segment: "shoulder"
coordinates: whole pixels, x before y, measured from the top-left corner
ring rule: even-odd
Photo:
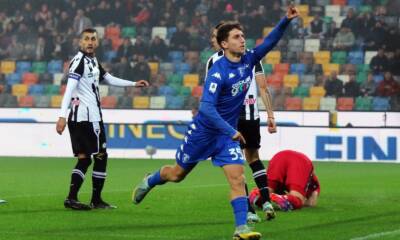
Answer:
[[[209,70],[215,62],[216,62],[221,58],[225,55],[224,54],[223,50],[219,50],[221,51],[216,52],[208,59],[206,67],[207,67],[207,70]]]
[[[72,59],[70,62],[69,69],[71,71],[72,71],[84,64],[84,59],[85,57],[83,53],[82,52],[78,52]]]

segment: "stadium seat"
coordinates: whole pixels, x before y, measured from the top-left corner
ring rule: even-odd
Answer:
[[[167,38],[170,39],[171,39],[173,34],[177,31],[177,28],[175,27],[168,27],[167,32]]]
[[[317,5],[317,6],[321,6],[324,7],[330,4],[330,0],[317,0],[315,1]]]
[[[106,26],[105,33],[105,38],[110,39],[120,38],[120,35],[121,31],[119,27],[117,26],[108,26],[107,28]]]
[[[289,73],[289,71],[290,65],[287,63],[281,63],[279,64],[275,64],[274,67],[274,74],[279,74],[284,75]]]
[[[168,54],[169,60],[172,62],[182,62],[184,58],[183,52],[179,51],[170,51]]]
[[[383,74],[377,74],[379,75],[374,75],[373,78],[376,85],[378,85],[382,80],[383,82],[384,78]]]
[[[178,94],[181,96],[185,97],[187,99],[190,95],[191,97],[192,89],[191,87],[184,86],[183,85],[180,89]]]
[[[19,73],[30,72],[31,70],[32,65],[31,62],[27,61],[18,61],[16,64],[16,73]]]
[[[339,97],[337,100],[337,110],[340,111],[349,111],[353,110],[354,104],[354,99],[350,97]]]
[[[302,39],[290,39],[288,44],[288,48],[290,52],[302,52],[304,49],[304,40]]]
[[[301,75],[305,74],[306,68],[305,64],[299,63],[295,64],[291,64],[290,71],[291,74],[296,74]]]
[[[116,96],[105,96],[101,98],[101,107],[104,108],[115,108],[117,105],[117,100]]]
[[[62,100],[63,96],[59,95],[53,95],[52,97],[51,95],[50,106],[53,108],[59,108],[61,105]]]
[[[28,91],[28,85],[24,84],[14,84],[12,87],[12,95],[16,96],[18,97],[27,95]]]
[[[324,75],[329,75],[332,73],[330,72],[336,71],[338,74],[340,71],[340,66],[339,64],[329,63],[327,64],[323,64],[322,66]]]
[[[334,51],[332,54],[332,63],[341,64],[345,64],[347,59],[347,52],[343,51]]]
[[[164,40],[168,39],[167,38],[167,28],[165,27],[159,26],[157,27],[153,27],[152,29],[151,38],[153,39],[157,36]]]
[[[44,90],[45,94],[48,95],[59,95],[60,93],[60,86],[56,85],[45,85]]]
[[[317,51],[319,52],[314,52],[314,63],[319,64],[323,64],[321,65],[325,64],[330,63],[330,60],[331,56],[330,51]]]
[[[270,64],[279,64],[281,60],[281,52],[279,51],[272,51],[268,53],[264,59],[265,63]]]
[[[271,74],[273,71],[273,66],[272,64],[268,64],[264,63],[263,65],[263,69],[265,74]]]
[[[158,95],[164,96],[168,97],[166,96],[172,96],[176,94],[176,93],[175,89],[170,86],[160,86],[158,90]]]
[[[297,97],[289,97],[285,99],[285,110],[302,110],[302,99]]]
[[[117,106],[118,108],[127,109],[132,109],[132,104],[133,98],[129,96],[120,96],[119,98],[118,96],[118,101]]]
[[[30,85],[29,88],[29,95],[40,95],[44,94],[44,86],[40,84],[33,84],[35,85]]]
[[[5,60],[3,61],[1,61],[0,66],[1,73],[6,74],[14,73],[16,69],[16,63],[15,61]]]
[[[293,92],[293,96],[296,97],[302,97],[300,98],[308,97],[309,95],[309,89],[308,87],[300,86],[298,87],[296,87]]]
[[[203,86],[195,86],[194,88],[193,86],[192,92],[192,96],[196,98],[200,98],[202,96],[203,90]]]
[[[370,111],[372,108],[372,97],[357,97],[355,103],[355,109],[353,110],[362,111]]]
[[[309,6],[304,4],[305,5],[298,5],[297,7],[299,11],[301,17],[308,16],[309,14]]]
[[[273,74],[268,76],[267,77],[267,83],[268,87],[271,87],[276,89],[278,88],[282,88],[283,84],[283,75],[279,74]]]
[[[21,83],[22,77],[20,73],[12,73],[7,75],[6,74],[5,78],[8,85],[12,85],[16,84]]]
[[[308,87],[310,87],[314,85],[316,81],[316,78],[314,74],[310,74],[306,75],[303,75],[301,81],[301,86]]]
[[[102,26],[97,26],[93,28],[96,29],[98,36],[100,39],[104,38],[105,32],[105,28]]]
[[[289,87],[293,89],[294,88],[298,86],[299,84],[299,78],[297,74],[293,74],[289,75],[285,75],[283,81],[283,86],[285,87]]]
[[[31,73],[27,72],[22,75],[22,83],[25,84],[29,85],[38,83],[39,81],[38,75],[34,73]]]
[[[322,111],[330,111],[332,112],[336,110],[336,98],[332,97],[322,97],[320,100],[320,108],[318,108]]]
[[[181,96],[169,96],[171,97],[167,97],[167,102],[166,107],[169,109],[182,109],[182,108],[184,105],[184,98]]]
[[[100,96],[108,96],[109,88],[109,86],[107,85],[99,85],[99,92]]]
[[[355,8],[359,8],[361,6],[362,2],[362,0],[348,0],[347,4],[350,6],[354,7]]]
[[[263,37],[266,37],[273,29],[273,27],[264,27],[263,30]]]
[[[316,52],[320,50],[320,40],[318,39],[307,39],[305,40],[305,44],[304,51],[307,52]]]
[[[366,73],[370,71],[370,65],[368,64],[359,64],[355,65],[357,66],[357,73],[364,72]]]
[[[53,76],[53,84],[57,85],[61,85],[62,81],[63,81],[64,75],[63,73],[54,73]]]
[[[169,85],[172,84],[182,84],[183,80],[183,75],[179,74],[171,74],[173,75],[169,75],[167,78],[167,82]]]
[[[150,108],[153,109],[165,109],[166,104],[166,100],[165,96],[152,96],[150,99]]]
[[[58,73],[62,73],[63,71],[63,62],[60,60],[52,60],[48,62],[47,68],[47,72],[54,74]]]
[[[368,64],[369,65],[372,58],[377,55],[377,51],[366,51],[365,53],[364,64]]]
[[[123,96],[125,93],[125,88],[114,86],[109,86],[108,91],[108,95],[113,96]]]
[[[42,95],[38,95],[33,97],[35,98],[34,101],[34,105],[35,107],[46,108],[50,107],[50,97],[48,96]]]
[[[1,94],[0,96],[5,96],[4,102],[3,105],[4,107],[13,108],[18,107],[18,103],[17,96],[6,94]]]
[[[112,62],[117,56],[117,51],[109,50],[111,51],[106,51],[104,54],[104,61],[108,62]]]
[[[184,62],[180,63],[176,63],[175,66],[176,73],[184,75],[184,74],[188,74],[190,72],[191,68],[191,66],[187,63],[183,63]]]
[[[343,82],[343,84],[347,83],[349,81],[350,77],[349,75],[337,75],[337,78]]]
[[[314,19],[314,17],[312,16],[302,16],[303,24],[304,27],[309,27],[309,26]]]
[[[133,108],[138,109],[145,109],[149,108],[150,104],[150,98],[147,96],[134,96],[132,104]]]
[[[18,102],[18,106],[21,107],[33,107],[34,105],[34,97],[32,96],[26,95],[28,96],[23,96],[19,97]]]
[[[332,0],[331,4],[332,2],[332,5],[346,6],[347,2],[347,0]]]
[[[160,72],[161,72],[168,76],[170,72],[171,75],[174,71],[174,65],[172,63],[166,62],[162,62],[161,64],[160,62],[159,68]]]
[[[325,16],[332,17],[334,19],[338,19],[336,18],[340,17],[341,13],[341,6],[337,5],[326,5],[325,8]],[[341,25],[336,25],[339,26]]]
[[[122,29],[122,33],[121,33],[123,38],[135,38],[136,36],[136,28],[134,27],[123,27]]]
[[[390,109],[390,107],[389,98],[381,97],[374,97],[372,101],[372,110],[375,111],[389,111]]]
[[[357,74],[356,77],[356,81],[360,84],[361,84],[367,80],[368,75],[369,74],[365,72],[361,72]]]
[[[202,64],[206,64],[208,60],[214,53],[214,52],[209,50],[205,50],[201,52],[200,55],[200,60]]]
[[[47,62],[41,61],[36,61],[32,63],[32,72],[35,73],[39,74],[44,73],[47,71]]]
[[[303,110],[314,111],[319,110],[320,98],[312,97],[307,97],[303,99]]]
[[[353,52],[349,52],[348,58],[348,62],[352,64],[364,64],[364,53],[360,51],[351,51]]]
[[[256,42],[255,39],[249,38],[247,39],[246,40],[246,48],[251,49],[252,49],[256,46]]]
[[[159,70],[159,63],[157,62],[148,62],[149,68],[150,66],[151,76],[153,76],[153,77],[157,75]]]
[[[310,97],[318,97],[320,98],[325,96],[326,92],[326,89],[325,91],[324,87],[319,86],[315,86],[310,88]]]

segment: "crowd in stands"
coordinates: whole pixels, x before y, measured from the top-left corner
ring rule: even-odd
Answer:
[[[241,22],[245,30],[248,48],[254,47],[266,36],[285,13],[286,0],[113,0],[41,0],[35,1],[5,0],[0,2],[0,107],[58,107],[65,87],[64,71],[68,67],[70,58],[77,53],[79,41],[79,34],[84,28],[95,27],[101,39],[96,55],[106,69],[117,76],[134,81],[142,79],[150,80],[151,87],[147,89],[123,89],[101,86],[102,104],[107,108],[154,108],[189,109],[196,104],[202,92],[205,64],[212,51],[209,46],[210,30],[222,20],[232,20]],[[288,31],[278,45],[263,61],[268,84],[273,96],[274,110],[353,110],[400,111],[400,2],[395,0],[296,0],[301,16],[293,21]]]

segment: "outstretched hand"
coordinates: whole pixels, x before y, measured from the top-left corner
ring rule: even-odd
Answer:
[[[288,19],[292,19],[298,17],[299,15],[299,10],[292,4],[290,4],[287,9],[287,11],[286,15]]]
[[[149,83],[145,80],[139,80],[138,82],[137,80],[135,87],[148,87],[149,85]]]

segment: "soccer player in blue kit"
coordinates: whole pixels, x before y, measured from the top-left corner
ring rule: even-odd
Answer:
[[[244,160],[238,141],[245,142],[241,133],[236,130],[238,119],[245,97],[253,76],[253,67],[277,44],[291,20],[299,15],[298,10],[292,5],[288,7],[286,15],[260,45],[250,51],[246,51],[245,39],[241,25],[235,22],[227,22],[218,28],[217,41],[224,51],[224,56],[211,67],[207,74],[198,114],[194,117],[193,121],[189,126],[183,142],[176,152],[176,164],[172,166],[168,165],[164,166],[159,170],[145,177],[134,190],[132,200],[135,204],[139,204],[150,190],[157,185],[161,185],[167,182],[181,182],[199,162],[210,157],[214,166],[221,166],[230,185],[231,195],[231,204],[234,212],[235,222],[234,240],[261,239],[261,234],[253,231],[246,225],[248,209],[246,191],[245,193]]]

